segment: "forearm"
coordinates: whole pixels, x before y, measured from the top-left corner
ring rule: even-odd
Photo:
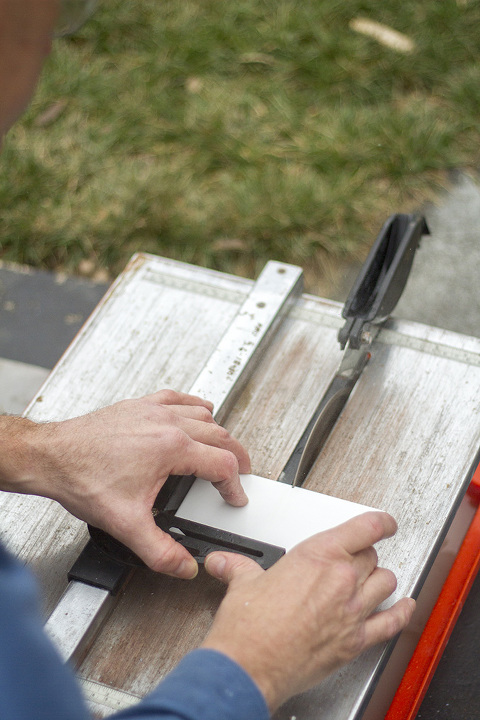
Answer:
[[[152,513],[153,504],[168,476],[196,475],[212,482],[228,503],[239,506],[246,504],[247,498],[241,485],[239,473],[250,472],[250,461],[246,449],[213,420],[211,403],[200,398],[169,390],[164,390],[142,398],[122,401],[86,415],[57,422],[35,423],[26,419],[7,416],[0,416],[0,490],[45,496],[55,500],[75,516],[109,533],[136,553],[151,569],[184,578],[194,578],[198,568],[191,554],[156,525]]]
[[[2,450],[0,454],[0,490],[28,494],[48,494],[48,489],[44,480],[46,476],[45,467],[48,463],[46,444],[46,438],[50,433],[48,426],[35,423],[25,418],[5,415],[0,417],[0,441]]]

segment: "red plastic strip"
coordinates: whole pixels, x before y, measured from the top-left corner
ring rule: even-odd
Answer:
[[[438,598],[384,720],[413,720],[416,716],[452,631],[480,567],[480,507],[476,512],[445,583]],[[473,493],[477,498],[480,487],[480,466],[478,466],[472,484]]]

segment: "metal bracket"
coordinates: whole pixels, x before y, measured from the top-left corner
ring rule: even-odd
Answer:
[[[248,557],[254,560],[266,570],[285,554],[285,549],[277,546],[189,520],[178,517],[170,513],[162,512],[157,512],[155,519],[156,523],[163,531],[168,533],[191,553],[198,563],[203,564],[207,555],[215,551],[221,551],[234,552]],[[89,527],[90,532],[93,543],[101,550],[105,557],[112,560],[114,566],[123,567],[127,565],[135,567],[144,566],[143,562],[127,547],[107,534],[93,527]],[[113,571],[113,576],[98,572],[93,575],[87,567],[87,572],[82,576],[77,575],[77,579],[105,588],[111,592],[115,592],[116,584],[116,575]]]

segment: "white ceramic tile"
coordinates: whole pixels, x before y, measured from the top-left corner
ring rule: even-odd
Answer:
[[[288,550],[309,536],[337,525],[372,508],[297,487],[293,488],[289,485],[254,475],[241,475],[242,484],[249,498],[249,503],[243,508],[232,507],[225,502],[211,483],[201,479],[197,479],[176,514],[180,517],[225,530],[254,539],[283,547]]]

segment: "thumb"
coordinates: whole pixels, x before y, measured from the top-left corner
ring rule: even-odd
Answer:
[[[198,566],[195,560],[189,552],[172,538],[169,534],[164,532],[156,525],[151,512],[147,512],[141,520],[134,523],[133,529],[124,530],[121,536],[117,533],[117,538],[126,545],[141,558],[150,569],[184,579],[192,579],[198,573]]]
[[[215,552],[208,555],[205,560],[205,569],[210,575],[223,582],[228,584],[235,578],[247,576],[254,577],[263,573],[263,569],[252,559],[240,554],[235,553]]]

